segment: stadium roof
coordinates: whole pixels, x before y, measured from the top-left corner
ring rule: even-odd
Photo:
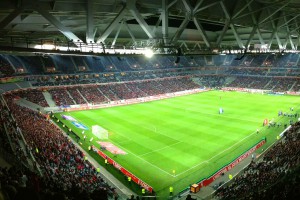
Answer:
[[[163,48],[167,46],[180,47],[185,50],[222,49],[266,48],[283,50],[288,49],[295,50],[299,44],[300,20],[300,0],[294,0],[0,0],[0,46],[29,46],[40,44],[70,45],[81,46],[94,44],[105,45],[105,48],[135,48],[142,47]]]

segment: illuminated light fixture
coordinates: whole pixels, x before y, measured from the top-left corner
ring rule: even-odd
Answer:
[[[50,50],[55,49],[55,46],[51,44],[45,44],[41,45],[35,45],[35,47],[33,48],[38,49],[45,49]]]
[[[144,50],[144,54],[147,58],[151,58],[154,54],[154,52],[150,49],[146,49]]]

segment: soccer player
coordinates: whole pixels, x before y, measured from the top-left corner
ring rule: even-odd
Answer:
[[[221,107],[219,110],[219,114],[223,114],[224,111]]]

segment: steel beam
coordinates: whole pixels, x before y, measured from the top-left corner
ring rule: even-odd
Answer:
[[[260,31],[259,27],[257,30],[257,34],[260,42],[262,44],[260,45],[265,45],[265,43]]]
[[[220,3],[221,1],[222,0],[218,1],[217,1],[202,7],[197,10],[194,10],[194,14],[195,14],[201,11],[213,6]]]
[[[193,12],[194,14],[197,10],[202,4],[204,0],[198,0],[194,8],[193,7]]]
[[[116,41],[118,37],[123,24],[123,21],[122,21],[119,26],[117,32],[113,41],[111,45],[111,48],[114,48]]]
[[[167,0],[163,0],[162,3],[162,11],[161,15],[162,21],[162,32],[164,44],[167,44],[168,42],[168,36],[169,38],[168,29],[168,17],[169,13],[168,11]]]
[[[281,41],[278,35],[278,28],[277,27],[279,20],[277,20],[276,25],[274,21],[275,20],[271,21],[272,27],[275,32],[275,34],[274,34],[276,38],[279,49],[282,49],[283,47],[281,43]],[[271,14],[270,10],[268,10],[268,13]],[[280,13],[280,17],[282,14],[283,13]],[[271,18],[272,20],[272,17]]]
[[[146,22],[143,17],[139,12],[136,7],[135,2],[136,4],[136,0],[127,0],[127,7],[128,9],[135,18],[141,27],[150,39],[154,38],[154,35],[153,35],[151,30],[147,23]]]
[[[286,42],[284,45],[285,50],[286,48],[287,44],[289,41],[292,49],[293,50],[295,50],[295,47],[291,37],[291,33],[289,27],[290,26],[286,26],[287,31],[287,35]],[[286,17],[282,17],[284,18],[284,22],[287,23],[287,21]],[[290,19],[289,21],[291,21]]]
[[[123,7],[121,11],[119,13],[113,20],[110,24],[104,31],[101,36],[97,39],[97,43],[104,42],[105,40],[114,29],[118,26],[120,21],[122,20],[124,16],[126,11],[126,7]]]
[[[300,16],[300,14],[298,14],[296,15],[287,21],[286,22],[286,17],[284,17],[285,19],[285,23],[281,24],[278,28],[280,28],[284,26],[289,24],[289,23],[295,19]]]
[[[247,49],[248,49],[253,38],[255,33],[257,32],[258,27],[256,24],[252,29],[252,30],[247,41],[245,46],[246,48]]]
[[[274,29],[272,33],[268,43],[268,46],[270,49],[273,41],[274,35],[275,37],[276,30]]]
[[[249,0],[251,1],[247,1],[247,2],[239,11],[234,14],[232,18],[235,19],[238,15],[239,17],[239,13],[240,14],[255,0]]]
[[[181,24],[179,28],[177,30],[175,34],[172,39],[172,42],[177,42],[177,41],[183,32],[190,20],[190,15],[188,14],[186,14],[186,16],[184,20]]]
[[[136,40],[135,37],[132,32],[127,23],[124,21],[125,28],[126,28],[134,43],[136,44]]]
[[[182,0],[182,2],[187,12],[190,12],[192,15],[191,11],[192,12],[191,6],[189,2],[186,1],[188,0]]]
[[[159,17],[159,18],[156,23],[155,26],[152,31],[152,33],[154,36],[158,28],[160,23],[162,22],[162,13]]]
[[[248,4],[248,9],[251,13],[251,16],[253,24],[255,24],[257,27],[256,31],[261,44],[261,45],[265,45],[265,43],[261,35],[258,23],[257,24],[257,20],[256,18],[252,12],[252,8],[250,4]],[[259,19],[260,15],[262,12],[260,12],[258,16]],[[248,46],[250,44],[249,42]]]
[[[300,43],[300,36],[298,32],[296,33],[298,33],[298,37],[295,44],[295,49],[297,50]],[[296,19],[295,22],[296,29],[299,29],[299,27]]]
[[[258,23],[261,24],[273,16],[278,12],[280,11],[289,4],[292,0],[289,0],[288,2],[283,5],[279,8],[274,11],[272,11],[272,13],[265,18]]]
[[[223,38],[225,35],[229,27],[230,21],[230,19],[226,19],[224,26],[221,33],[218,38],[216,43],[218,47],[219,47],[223,39]]]
[[[171,8],[171,7],[177,3],[177,0],[173,0],[169,5],[168,3],[167,9]]]
[[[198,18],[194,17],[193,18],[194,23],[198,30],[203,40],[208,48],[211,48],[211,45],[209,41],[206,33],[201,24],[197,19]]]
[[[253,14],[257,12],[266,10],[267,9],[281,4],[279,0],[279,3],[274,3],[270,4],[267,6],[261,7],[258,9],[253,11],[253,10],[248,13],[246,13],[242,15],[236,17],[235,19],[237,19],[247,16],[251,14]]]
[[[245,48],[245,47],[242,42],[237,32],[236,28],[232,22],[231,22],[230,23],[229,27],[230,26],[232,30],[236,40],[240,48]],[[227,20],[228,18],[231,21],[231,16],[230,15],[226,7],[222,1],[221,0],[220,4]]]
[[[87,0],[87,19],[86,17],[87,22],[86,37],[86,43],[90,43],[90,42],[94,43],[94,20],[93,16],[94,16],[93,4],[93,0]]]
[[[78,42],[80,45],[83,44],[83,41],[72,32],[66,27],[56,18],[47,11],[43,9],[39,8],[41,7],[36,6],[34,9],[39,13],[53,25],[64,35],[70,40],[77,46],[78,46]]]
[[[2,30],[3,29],[7,26],[8,26],[10,22],[11,22],[18,16],[22,13],[23,9],[23,7],[19,7],[17,8],[13,11],[0,22],[0,26]]]

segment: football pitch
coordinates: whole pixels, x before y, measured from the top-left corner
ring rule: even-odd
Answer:
[[[92,144],[99,148],[99,140],[91,133],[92,125],[98,125],[110,131],[108,139],[103,141],[111,143],[126,153],[115,156],[112,151],[104,150],[106,154],[136,176],[154,188],[155,192],[162,196],[167,195],[169,186],[173,186],[175,194],[204,178],[208,177],[222,167],[235,159],[266,136],[268,142],[262,147],[265,148],[276,140],[276,136],[284,130],[283,124],[289,124],[289,120],[296,121],[298,118],[278,117],[278,110],[288,113],[295,113],[299,111],[299,98],[295,96],[279,96],[233,92],[210,91],[196,94],[137,104],[92,110],[57,113],[56,117],[58,118],[80,136],[83,148],[87,149],[87,146]],[[82,129],[76,127],[69,121],[62,119],[61,115],[69,115],[88,128],[85,132],[87,139],[83,141]],[[282,123],[281,127],[262,127],[265,118]],[[224,114],[219,114],[220,107],[224,110]],[[89,143],[90,137],[94,137],[93,141]],[[295,111],[289,111],[292,106]]]

